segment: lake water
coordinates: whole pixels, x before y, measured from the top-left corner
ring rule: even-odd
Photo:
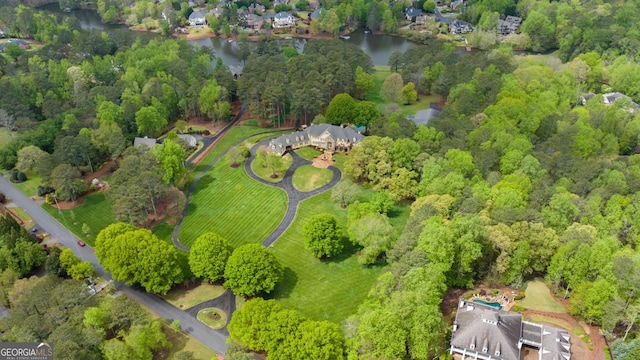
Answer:
[[[373,65],[387,65],[390,55],[395,51],[399,51],[403,52],[415,44],[401,37],[385,35],[367,34],[361,29],[349,35],[349,39],[344,41],[355,44],[364,50],[371,57]],[[72,16],[78,19],[81,27],[88,30],[95,29],[99,30],[122,29],[127,27],[123,25],[114,25],[102,23],[99,14],[93,10],[83,10],[75,9],[69,13],[65,13],[60,9],[59,4],[53,3],[38,8],[67,16]],[[203,39],[189,41],[190,43],[213,48],[217,57],[221,57],[223,61],[226,65],[237,65],[239,62],[239,47],[237,42],[229,42],[226,40],[218,38],[207,38]],[[294,39],[290,40],[280,40],[281,43],[293,46],[301,51],[306,43],[306,39]]]

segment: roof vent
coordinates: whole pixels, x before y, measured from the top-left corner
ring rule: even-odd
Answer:
[[[497,346],[495,352],[495,356],[500,356],[501,352],[501,347],[500,343],[497,343]]]
[[[470,344],[469,347],[472,350],[476,349],[475,348],[476,337],[474,336],[473,336]]]
[[[467,302],[467,311],[470,311],[474,310],[474,306],[471,302]]]
[[[482,352],[484,353],[488,353],[488,340],[485,338],[483,342]]]

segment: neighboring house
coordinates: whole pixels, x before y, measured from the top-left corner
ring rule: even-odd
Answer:
[[[460,20],[453,20],[453,21],[449,23],[449,29],[450,33],[455,34],[459,34],[468,33],[473,31],[473,27],[468,23],[464,21]]]
[[[426,19],[429,17],[426,15],[420,15],[422,16],[417,16],[415,19],[415,25],[424,25],[426,23]]]
[[[256,12],[263,13],[265,12],[266,8],[262,5],[258,3],[253,3],[248,7],[248,11],[252,14],[255,14]]]
[[[427,125],[431,120],[439,115],[441,111],[437,109],[431,108],[427,109],[418,111],[415,116],[411,120],[417,125]]]
[[[262,28],[264,20],[263,16],[257,15],[255,13],[251,13],[246,16],[246,22],[248,27],[254,29],[254,30],[258,30]]]
[[[246,22],[247,17],[249,14],[249,12],[247,10],[243,9],[237,9],[237,17],[239,22],[241,23]]]
[[[451,2],[450,7],[452,10],[456,10],[457,8],[462,6],[464,5],[464,1],[462,0],[456,0]]]
[[[516,34],[523,20],[519,17],[512,16],[508,16],[503,20],[499,20],[497,27],[498,34],[503,35]]]
[[[233,76],[234,80],[236,80],[241,76],[243,71],[243,67],[242,65],[234,66],[229,65],[228,67]]]
[[[274,20],[273,27],[278,28],[290,27],[295,25],[295,19],[291,13],[285,12],[280,12],[274,16]]]
[[[218,18],[223,14],[224,10],[222,6],[218,5],[217,7],[212,10],[213,15],[217,18]]]
[[[134,147],[137,147],[143,145],[147,148],[150,149],[157,145],[156,139],[152,138],[144,137],[145,138],[136,137],[134,140]]]
[[[358,144],[365,136],[361,134],[350,127],[344,127],[328,124],[320,124],[318,125],[312,125],[304,130],[281,136],[269,142],[268,148],[279,155],[283,155],[288,151],[307,146],[312,146],[318,149],[331,151],[348,153],[354,145]]]
[[[635,113],[640,106],[629,97],[619,92],[614,92],[610,93],[603,94],[603,101],[605,105],[610,106],[615,102],[621,99],[625,99],[629,102],[631,106],[629,110],[630,112]],[[588,102],[586,101],[597,95],[593,93],[589,93],[582,97],[582,102],[584,106]]]
[[[319,9],[321,6],[320,2],[316,0],[310,0],[312,1],[308,1],[308,8],[313,9]]]
[[[309,13],[309,17],[311,20],[315,20],[319,19],[319,18],[325,10],[323,9],[325,8],[319,8],[313,11],[314,12]]]
[[[450,354],[456,354],[457,359],[508,360],[521,360],[521,347],[526,346],[539,350],[539,360],[570,360],[571,356],[569,331],[546,325],[524,321],[521,314],[499,310],[491,306],[477,303],[461,298],[459,303],[451,337]]]
[[[287,4],[288,2],[288,0],[274,0],[273,2],[273,6],[275,9],[275,6],[282,4]]]
[[[197,145],[197,140],[193,135],[187,134],[178,134],[177,137],[186,141],[189,147],[196,147]]]
[[[188,21],[190,26],[205,25],[206,21],[205,17],[208,11],[204,10],[198,10],[200,11],[195,11],[189,16]]]
[[[405,10],[405,15],[407,20],[411,20],[415,17],[421,16],[422,14],[422,10],[414,7],[411,7]]]

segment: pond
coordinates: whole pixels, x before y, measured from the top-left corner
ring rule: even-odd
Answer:
[[[395,51],[405,52],[411,46],[416,44],[404,38],[396,36],[373,34],[366,34],[361,28],[353,33],[349,34],[349,40],[343,40],[361,47],[371,58],[374,65],[387,65],[390,55]],[[94,10],[87,10],[75,9],[68,13],[63,12],[60,8],[59,4],[53,3],[38,8],[60,14],[64,16],[74,16],[79,22],[81,27],[88,30],[95,29],[99,30],[122,29],[126,29],[126,25],[115,25],[103,23],[98,13]],[[218,38],[206,38],[202,39],[189,41],[190,43],[213,48],[215,55],[222,58],[223,62],[227,65],[235,65],[239,63],[239,47],[238,42],[228,42],[227,40]],[[301,51],[306,43],[306,39],[294,39],[290,40],[280,40],[281,43],[290,45]],[[149,37],[149,33],[139,32],[140,36]]]

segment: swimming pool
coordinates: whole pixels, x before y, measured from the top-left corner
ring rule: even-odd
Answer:
[[[499,310],[503,309],[502,308],[502,306],[500,303],[496,302],[488,302],[481,300],[473,300],[473,302],[478,303],[496,308]]]

